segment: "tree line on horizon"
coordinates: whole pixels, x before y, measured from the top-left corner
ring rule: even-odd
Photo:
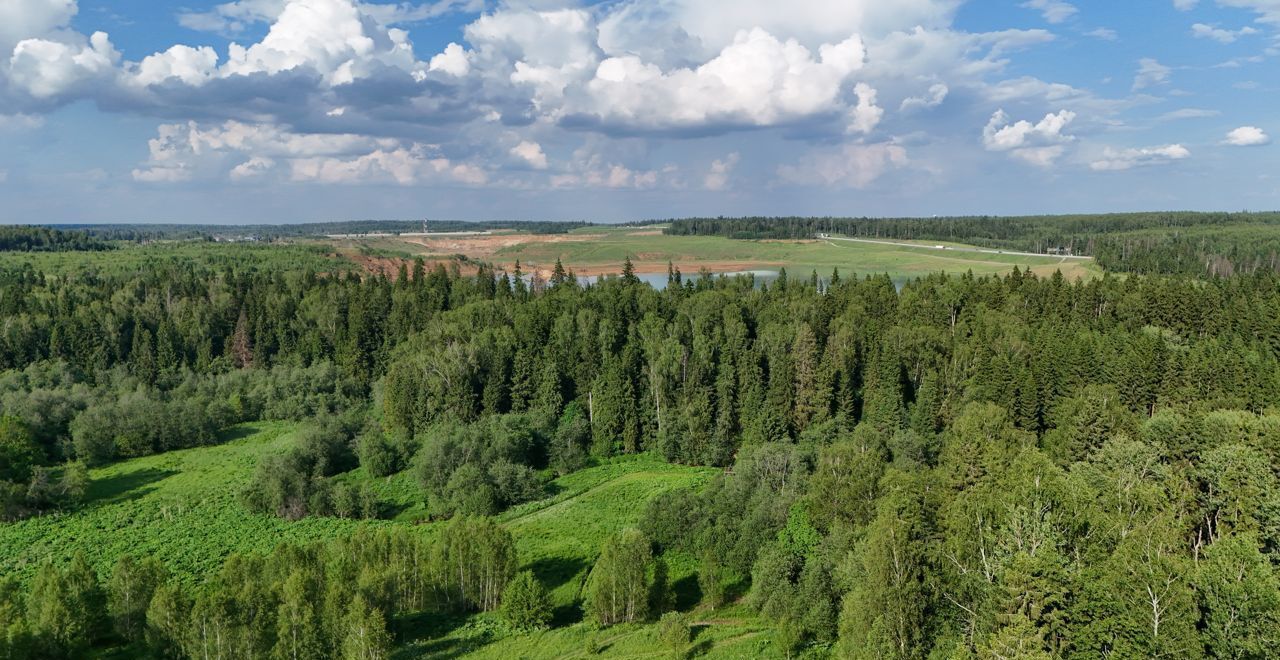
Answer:
[[[1280,213],[1145,212],[1114,214],[1016,216],[979,216],[912,218],[767,217],[674,219],[664,231],[669,235],[710,235],[741,239],[812,239],[823,234],[885,240],[914,240],[960,242],[984,247],[1053,255],[1064,254],[1091,256],[1108,272],[1225,276],[1258,272],[1280,272]]]
[[[1111,272],[1224,276],[1280,271],[1280,238],[1273,229],[1280,223],[1280,213],[1135,212],[1130,213],[1020,216],[969,216],[916,218],[790,217],[688,218],[643,221],[634,225],[666,224],[666,235],[708,235],[742,239],[809,239],[825,234],[888,240],[954,241],[992,248],[1050,254],[1074,254],[1094,257],[1099,265]],[[421,231],[421,221],[369,220],[279,225],[86,224],[0,227],[0,251],[63,251],[111,249],[120,242],[247,237],[264,240],[376,232],[396,233]],[[429,221],[432,231],[477,231],[512,228],[539,234],[562,233],[594,225],[588,222],[548,221],[485,222]]]

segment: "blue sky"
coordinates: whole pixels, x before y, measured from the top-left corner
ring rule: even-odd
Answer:
[[[629,220],[694,215],[903,215],[1091,212],[1160,209],[1255,210],[1280,208],[1280,167],[1272,137],[1280,132],[1280,0],[1151,0],[1147,2],[900,0],[735,0],[489,1],[209,0],[6,0],[0,3],[0,222],[285,222],[385,218]]]

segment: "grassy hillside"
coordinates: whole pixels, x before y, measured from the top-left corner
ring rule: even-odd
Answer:
[[[248,511],[237,498],[261,457],[285,451],[293,441],[294,424],[253,422],[230,430],[221,444],[129,460],[91,471],[93,482],[86,505],[73,513],[35,518],[0,526],[0,574],[28,578],[47,556],[63,561],[82,551],[104,577],[121,554],[155,555],[183,580],[194,583],[215,572],[231,552],[266,552],[281,542],[303,543],[346,534],[359,525],[408,525],[420,522],[424,514],[411,476],[406,473],[372,481],[381,498],[399,512],[394,520],[367,522],[330,518],[308,518],[294,522]],[[455,657],[464,653],[486,658],[535,657],[573,657],[590,643],[599,646],[604,657],[640,657],[660,646],[652,626],[626,626],[597,631],[583,622],[578,602],[587,574],[606,536],[637,522],[648,499],[669,489],[705,484],[718,470],[671,465],[655,457],[642,455],[617,458],[553,481],[548,498],[512,509],[498,518],[514,532],[522,568],[533,570],[551,589],[556,611],[556,629],[530,635],[512,635],[492,614],[450,618],[426,615],[394,623],[401,640],[407,640],[397,657]],[[767,628],[748,613],[731,609],[726,612],[700,613],[698,642],[716,658],[758,654],[756,646],[767,641]],[[671,556],[671,577],[686,609],[697,603],[693,559]],[[345,478],[365,480],[359,469]],[[419,526],[430,534],[432,525]]]
[[[0,575],[30,576],[45,557],[65,560],[82,551],[103,576],[108,573],[120,554],[155,555],[177,576],[192,582],[217,570],[226,554],[236,551],[266,552],[283,541],[304,542],[341,534],[359,523],[338,519],[314,518],[291,523],[273,516],[250,513],[238,500],[238,492],[249,479],[260,456],[284,451],[292,442],[293,425],[282,423],[256,423],[233,428],[225,444],[171,452],[117,463],[91,472],[93,482],[84,507],[69,514],[43,516],[0,526]]]
[[[571,656],[581,651],[588,641],[614,638],[631,641],[606,653],[606,657],[628,657],[632,651],[661,648],[649,626],[628,626],[599,632],[583,622],[578,603],[589,570],[607,536],[638,521],[647,500],[666,490],[702,484],[719,470],[672,465],[646,455],[619,458],[556,480],[552,485],[553,497],[514,508],[499,517],[514,533],[521,566],[533,571],[550,589],[555,611],[554,629],[528,635],[510,635],[492,614],[453,619],[401,622],[402,636],[421,638],[400,650],[399,658],[447,658],[461,655],[489,658],[547,658]],[[672,561],[671,579],[678,591],[693,584],[692,561]]]

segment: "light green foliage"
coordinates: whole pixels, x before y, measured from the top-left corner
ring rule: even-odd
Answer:
[[[460,516],[448,522],[440,532],[439,540],[433,547],[432,563],[448,602],[459,609],[495,610],[500,604],[502,592],[516,570],[515,547],[511,532],[488,519]]]
[[[979,646],[977,657],[983,660],[1051,660],[1052,656],[1044,649],[1044,644],[1040,633],[1032,623],[1022,616],[1015,616],[1007,623],[988,636]]]
[[[346,633],[342,643],[341,656],[344,660],[385,660],[390,657],[392,646],[392,639],[386,628],[386,623],[381,611],[368,605],[362,597],[357,596],[350,606],[350,613],[346,621]]]
[[[1260,450],[1237,444],[1226,444],[1206,451],[1202,456],[1197,474],[1200,485],[1200,499],[1209,521],[1208,532],[1214,537],[1233,532],[1257,534],[1269,542],[1280,542],[1280,481],[1266,455]]]
[[[1118,546],[1110,558],[1086,578],[1085,592],[1076,602],[1077,611],[1091,612],[1086,624],[1076,631],[1074,645],[1081,653],[1099,653],[1105,649],[1129,657],[1167,657],[1196,658],[1203,654],[1203,646],[1197,631],[1198,612],[1192,587],[1193,564],[1180,548],[1181,540],[1167,516],[1160,516],[1138,529]]]
[[[320,596],[315,581],[300,569],[288,577],[283,586],[277,614],[276,635],[277,642],[273,650],[274,657],[280,660],[301,660],[322,655],[325,649],[323,626],[321,621]]]
[[[524,565],[541,563],[556,569],[539,575],[546,583],[559,585],[550,590],[556,606],[568,606],[579,600],[583,581],[600,552],[605,540],[622,528],[637,524],[648,501],[670,490],[701,485],[708,481],[714,470],[671,465],[649,455],[614,458],[599,466],[568,475],[553,482],[558,494],[553,498],[516,507],[500,516],[515,535],[517,550]]]
[[[925,583],[925,523],[921,489],[918,477],[891,472],[886,478],[892,482],[878,504],[876,516],[867,530],[866,540],[849,559],[856,563],[849,569],[856,577],[855,585],[845,598],[840,623],[840,640],[843,655],[856,658],[888,658],[903,659],[920,657],[924,644],[922,625],[928,604],[928,594]]]
[[[124,555],[117,561],[107,585],[108,611],[117,634],[130,641],[142,640],[145,629],[147,610],[157,589],[168,580],[167,570],[154,557],[139,561],[132,555]]]
[[[187,618],[190,614],[191,604],[189,597],[178,582],[170,581],[158,587],[146,611],[146,621],[145,638],[147,645],[162,657],[173,657],[178,654],[189,632],[187,628]]]
[[[546,589],[531,571],[526,570],[517,574],[506,587],[502,599],[502,615],[509,625],[518,630],[529,631],[545,628],[551,620],[552,613],[552,604]]]
[[[1204,636],[1206,648],[1212,657],[1237,659],[1266,657],[1275,652],[1280,640],[1280,580],[1273,565],[1258,548],[1256,537],[1245,533],[1221,538],[1206,549],[1194,579],[1204,618]]]
[[[33,649],[33,640],[31,631],[27,623],[27,613],[25,607],[23,593],[20,585],[12,579],[0,580],[0,660],[20,660],[29,656]]]
[[[648,572],[652,557],[648,539],[637,530],[628,527],[606,541],[591,572],[586,591],[586,609],[594,620],[605,626],[621,623],[632,623],[645,620],[649,613],[649,597],[651,584]]]
[[[725,593],[721,565],[715,553],[707,550],[702,556],[698,571],[698,583],[702,596],[703,603],[709,607],[714,608],[720,607],[724,603]]]
[[[866,525],[874,513],[880,477],[885,469],[885,453],[878,435],[869,427],[859,427],[859,435],[873,437],[870,442],[841,438],[836,443],[821,449],[806,501],[814,524],[823,529],[829,529],[838,522],[856,525]]]
[[[664,646],[677,658],[683,658],[692,639],[690,623],[687,615],[677,612],[667,612],[661,616],[657,624],[658,634]]]

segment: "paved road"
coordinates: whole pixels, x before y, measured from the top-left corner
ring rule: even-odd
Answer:
[[[928,249],[959,252],[965,252],[1034,257],[1058,257],[1064,260],[1070,259],[1077,260],[1092,260],[1091,256],[1065,255],[1058,255],[971,247],[943,246],[930,245],[919,243],[909,243],[880,240],[841,237],[826,235],[824,239],[830,241],[841,241],[907,247],[921,249]]]

